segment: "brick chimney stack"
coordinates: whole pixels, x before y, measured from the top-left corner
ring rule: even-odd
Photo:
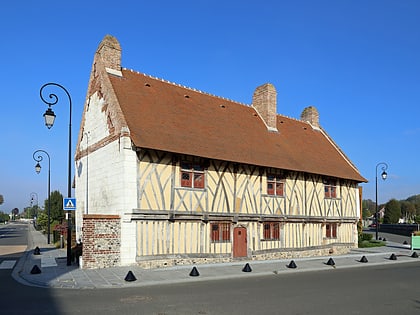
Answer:
[[[302,121],[310,123],[313,127],[318,128],[320,127],[319,122],[319,114],[317,109],[313,106],[309,106],[304,109],[301,115],[301,119]]]
[[[96,57],[100,57],[103,63],[106,68],[111,69],[118,71],[121,71],[121,47],[117,39],[110,35],[106,35],[98,47],[96,53]]]
[[[275,88],[271,83],[266,83],[256,88],[253,95],[252,105],[261,117],[267,126],[268,130],[277,132],[277,126],[276,99],[277,93]]]

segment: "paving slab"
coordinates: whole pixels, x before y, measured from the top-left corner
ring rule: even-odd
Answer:
[[[354,249],[345,255],[274,260],[260,261],[245,261],[226,263],[181,266],[153,269],[145,269],[138,266],[130,266],[96,269],[82,269],[75,265],[67,266],[66,249],[58,249],[46,244],[46,237],[31,227],[30,232],[30,243],[27,250],[13,269],[13,275],[16,280],[27,285],[52,288],[75,289],[120,288],[138,286],[145,286],[215,280],[231,278],[242,278],[260,276],[272,276],[315,271],[329,271],[347,268],[359,268],[389,264],[410,263],[420,263],[420,259],[411,257],[412,253],[410,246],[390,241],[385,242],[387,246],[371,248],[362,248]],[[134,281],[125,281],[125,277],[131,271],[137,280]],[[35,264],[41,269],[41,274],[30,274]],[[41,251],[41,255],[33,255],[33,250],[37,245]],[[198,276],[190,276],[190,273],[195,266],[199,274]],[[242,271],[248,262],[251,272]],[[293,259],[296,269],[288,267]],[[334,265],[327,265],[330,258],[334,261]],[[367,258],[367,262],[360,262],[363,256]],[[390,260],[392,254],[396,255],[396,260]],[[386,239],[390,239],[388,233]]]

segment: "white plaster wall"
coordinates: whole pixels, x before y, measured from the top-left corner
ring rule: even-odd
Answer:
[[[123,218],[121,224],[121,255],[120,257],[122,266],[132,265],[136,263],[137,236],[136,229],[136,221],[128,221]]]
[[[127,137],[123,137],[95,151],[88,154],[88,167],[86,167],[86,156],[77,162],[77,168],[82,170],[77,172],[76,193],[78,208],[82,213],[86,213],[86,176],[88,176],[88,214],[109,214],[122,216],[127,211],[131,212],[132,209],[137,207],[137,198],[136,177],[137,171],[136,154],[131,149],[130,139]],[[128,148],[123,144],[129,144]]]
[[[124,136],[88,154],[76,162],[75,195],[77,199],[76,220],[76,238],[82,238],[82,214],[103,214],[120,215],[123,221],[124,213],[131,213],[133,208],[137,208],[137,154],[132,150],[130,137]],[[80,149],[84,150],[88,143],[90,147],[94,146],[109,135],[106,112],[103,108],[103,101],[94,94],[90,100],[90,104],[85,113],[85,122]],[[135,224],[122,221],[121,240],[121,261],[126,264],[135,262],[135,229]],[[88,185],[88,209],[86,209],[86,189]]]

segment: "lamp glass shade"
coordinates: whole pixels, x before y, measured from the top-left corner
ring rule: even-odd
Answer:
[[[41,170],[41,166],[38,162],[35,167],[36,174],[37,172],[39,174]]]
[[[382,179],[385,180],[387,178],[387,174],[384,170],[381,175]]]
[[[49,130],[53,125],[55,120],[56,115],[55,114],[51,108],[48,108],[46,112],[44,114],[45,124]]]

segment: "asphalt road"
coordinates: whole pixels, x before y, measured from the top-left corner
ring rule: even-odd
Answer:
[[[28,227],[27,223],[16,223],[14,222],[6,225],[2,224],[0,226],[0,265],[3,260],[7,260],[18,259],[24,252],[27,246],[28,234]]]
[[[242,279],[189,283],[185,284],[122,289],[86,290],[54,289],[45,289],[22,286],[2,272],[0,294],[2,298],[1,314],[157,314],[161,315],[172,314],[415,314],[420,312],[420,285],[419,287],[420,266],[419,262],[410,263],[372,267],[291,274]]]
[[[56,289],[45,289],[20,285],[10,275],[12,270],[0,270],[0,294],[2,302],[0,309],[0,314],[119,314],[156,314],[160,315],[179,314],[394,314],[415,314],[420,312],[420,261],[416,260],[411,263],[398,264],[349,269],[332,269],[320,272],[310,272],[214,281],[189,283],[173,285],[120,289],[86,290]],[[24,230],[16,229],[17,233],[25,234]],[[15,240],[20,238],[15,233]]]

